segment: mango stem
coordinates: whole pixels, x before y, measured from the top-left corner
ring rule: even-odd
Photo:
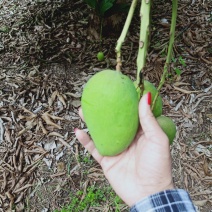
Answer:
[[[152,110],[154,109],[155,103],[159,94],[160,90],[165,82],[169,67],[171,61],[173,46],[175,38],[175,34],[176,22],[177,16],[178,0],[172,0],[172,16],[171,23],[170,34],[170,38],[169,42],[168,51],[165,64],[164,67],[163,73],[158,87],[157,90],[157,92],[153,101],[152,106]]]
[[[138,0],[133,0],[131,4],[130,10],[129,10],[127,18],[125,22],[124,27],[120,36],[117,42],[116,48],[115,49],[117,56],[117,62],[116,69],[117,71],[121,71],[122,62],[121,59],[121,49],[122,45],[125,40],[128,30],[132,20],[137,3]]]
[[[149,39],[150,17],[151,4],[150,0],[142,0],[140,10],[140,20],[141,18],[140,25],[140,32],[139,43],[139,47],[137,59],[137,80],[136,78],[137,84],[140,88],[143,87],[142,82],[143,80],[141,79],[142,73],[146,63],[146,57],[149,43]],[[141,95],[143,93],[142,89],[141,91]]]

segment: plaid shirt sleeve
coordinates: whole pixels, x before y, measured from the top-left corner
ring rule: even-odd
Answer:
[[[145,198],[133,206],[130,210],[130,212],[194,212],[196,211],[191,199],[189,195],[185,190],[181,189],[177,189],[175,190],[166,190],[155,194]]]

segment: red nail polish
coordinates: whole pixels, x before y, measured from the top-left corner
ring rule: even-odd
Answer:
[[[151,105],[151,92],[148,92],[147,95],[147,101],[148,105]]]
[[[75,134],[76,132],[78,129],[79,128],[75,128],[74,131]]]

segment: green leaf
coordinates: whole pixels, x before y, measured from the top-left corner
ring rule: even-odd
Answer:
[[[180,76],[181,74],[181,70],[178,68],[176,68],[174,69],[177,75]]]
[[[122,3],[118,4],[114,4],[113,7],[111,7],[107,12],[106,10],[105,17],[109,17],[120,12],[128,12],[130,7],[130,5],[126,3]]]
[[[113,5],[114,0],[102,0],[99,5],[99,12],[100,16],[102,16],[103,17],[106,11],[110,9]]]
[[[172,60],[175,64],[177,61],[177,59],[176,58],[172,58]]]
[[[179,63],[180,61],[181,65],[186,66],[185,60],[182,58],[182,56],[179,57]]]
[[[83,0],[84,2],[88,4],[91,8],[96,9],[97,3],[97,1],[95,0]]]

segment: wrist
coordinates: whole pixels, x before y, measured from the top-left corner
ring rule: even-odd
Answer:
[[[127,203],[129,207],[132,207],[134,205],[138,202],[145,198],[157,193],[162,192],[160,191],[171,190],[175,189],[173,182],[171,182],[167,185],[159,186],[160,185],[152,187],[147,187],[145,190],[145,192],[138,193],[137,198],[133,199],[131,199],[133,200],[128,202],[130,203]]]

